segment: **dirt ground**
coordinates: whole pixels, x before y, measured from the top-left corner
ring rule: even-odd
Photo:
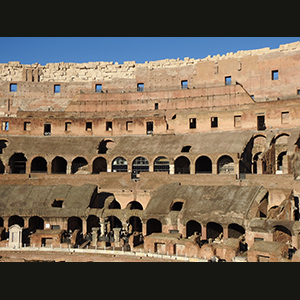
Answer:
[[[149,257],[136,257],[106,254],[79,253],[72,252],[68,253],[58,252],[42,252],[34,251],[36,252],[16,251],[0,251],[0,262],[177,262],[173,260],[162,259]]]

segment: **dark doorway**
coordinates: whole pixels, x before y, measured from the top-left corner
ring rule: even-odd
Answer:
[[[238,238],[244,234],[245,234],[245,229],[241,226],[235,223],[231,223],[233,224],[229,224],[228,229],[228,238]]]
[[[209,222],[207,225],[207,239],[211,238],[214,239],[218,237],[219,237],[220,234],[223,233],[223,228],[220,224],[213,222]]]
[[[107,164],[106,159],[102,157],[100,157],[96,158],[93,162],[93,174],[99,174],[101,172],[107,172]]]
[[[135,231],[142,232],[142,223],[140,218],[135,216],[133,216],[129,218],[129,224],[133,225],[132,226],[132,230],[133,232]]]
[[[72,161],[71,172],[73,174],[75,174],[79,169],[80,168],[87,165],[88,163],[86,159],[82,157],[78,157],[76,158]]]
[[[212,173],[212,162],[210,158],[206,156],[200,156],[196,161],[196,173]]]
[[[31,165],[31,173],[47,173],[47,161],[42,157],[36,157],[32,160]]]
[[[22,153],[15,153],[10,157],[9,162],[10,169],[10,173],[17,174],[25,174],[26,172],[26,162],[27,160],[24,154]]]
[[[166,157],[162,156],[158,157],[157,157],[154,162],[154,172],[169,172],[169,161]]]
[[[146,234],[149,235],[153,233],[157,233],[162,232],[162,225],[160,221],[156,219],[149,219],[147,222],[146,226],[147,226],[146,230]]]
[[[261,116],[257,116],[257,130],[261,131],[266,129],[265,120],[265,116],[263,115]]]
[[[87,219],[87,233],[91,233],[92,232],[92,228],[96,228],[98,227],[99,229],[100,225],[100,221],[99,217],[98,217],[94,215],[89,215],[89,217]]]
[[[29,219],[29,231],[32,231],[38,229],[44,229],[44,221],[41,217],[35,216],[34,216]]]
[[[74,232],[76,229],[80,229],[81,232],[82,230],[82,222],[81,218],[77,217],[73,217],[75,216],[68,218],[68,231],[72,230],[70,231]]]
[[[63,158],[58,156],[52,160],[51,173],[54,174],[66,174],[67,165],[67,161]]]
[[[22,217],[15,215],[13,216],[11,216],[8,221],[8,227],[9,227],[15,224],[19,225],[20,227],[24,227],[24,219]]]
[[[199,235],[202,232],[201,225],[200,223],[194,220],[191,220],[187,222],[186,227],[186,235],[187,239],[188,237],[193,235],[196,231]]]
[[[189,159],[183,156],[179,157],[175,160],[175,174],[190,174],[190,163]]]

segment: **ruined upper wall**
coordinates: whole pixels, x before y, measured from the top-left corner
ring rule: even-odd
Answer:
[[[44,66],[37,63],[33,64],[21,64],[18,61],[0,64],[0,80],[5,81],[23,81],[46,82],[94,81],[102,81],[118,79],[132,79],[136,77],[136,69],[143,69],[148,70],[177,68],[195,65],[202,62],[212,61],[216,62],[229,59],[238,59],[249,56],[255,56],[300,50],[300,41],[293,43],[281,45],[278,49],[265,48],[246,51],[242,50],[235,53],[231,52],[223,55],[208,56],[202,59],[197,59],[185,57],[184,60],[176,59],[169,59],[139,63],[132,61],[126,61],[122,64],[110,62],[67,63],[49,63]]]

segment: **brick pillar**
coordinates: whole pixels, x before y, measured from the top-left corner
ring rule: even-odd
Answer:
[[[212,163],[212,174],[217,174],[217,163]]]
[[[228,226],[224,227],[223,228],[223,239],[227,239],[228,237]]]
[[[206,226],[202,225],[202,234],[201,232],[202,236],[201,239],[206,240],[207,238],[207,230]]]

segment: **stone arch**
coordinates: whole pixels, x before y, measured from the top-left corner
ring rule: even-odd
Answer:
[[[245,234],[245,230],[244,227],[240,226],[241,225],[234,223],[232,223],[228,225],[228,238],[238,238],[244,234]]]
[[[47,162],[45,158],[40,156],[36,156],[31,162],[31,173],[47,173]]]
[[[17,174],[25,174],[26,172],[26,165],[27,159],[24,154],[25,153],[15,153],[9,158],[10,173]]]
[[[218,170],[218,174],[234,174],[234,161],[231,156],[227,155],[222,155],[218,160],[217,164]]]
[[[71,174],[74,174],[79,171],[79,169],[83,167],[84,166],[88,165],[88,164],[87,160],[83,157],[77,157],[72,161],[71,170]]]
[[[78,230],[82,231],[82,219],[78,217],[74,216],[68,218],[67,227],[68,225],[68,231],[72,230],[70,231],[74,232],[76,229],[80,229]]]
[[[152,218],[148,220],[146,224],[146,235],[149,235],[153,233],[157,233],[162,232],[162,224],[158,219]]]
[[[44,229],[44,219],[38,216],[34,216],[29,218],[29,230],[32,231],[38,229]]]
[[[98,216],[94,215],[89,215],[87,219],[87,233],[91,233],[92,232],[92,228],[95,227],[100,227],[100,220]]]
[[[112,216],[109,216],[106,218],[109,223],[109,225],[111,231],[114,228],[122,228],[122,223],[120,219],[115,216],[111,215]],[[110,231],[108,230],[109,228],[108,229],[107,227],[107,231]]]
[[[126,159],[120,156],[115,158],[114,158],[112,162],[112,172],[127,172],[128,168],[128,163]]]
[[[0,154],[3,154],[3,149],[7,148],[7,146],[8,140],[4,139],[0,139]]]
[[[149,162],[145,157],[139,156],[134,159],[132,163],[132,172],[136,174],[139,174],[141,172],[149,172]]]
[[[290,230],[284,226],[280,225],[276,225],[278,226],[274,226],[272,230],[273,232],[273,241],[276,242],[286,243],[289,242],[287,241],[292,242],[292,234]]]
[[[103,157],[98,157],[94,159],[93,164],[93,169],[92,173],[94,174],[98,174],[102,172],[107,172],[107,162],[105,158]]]
[[[129,202],[126,207],[126,208],[131,210],[135,209],[139,210],[143,210],[143,206],[137,201],[134,200],[134,201]]]
[[[212,239],[216,239],[222,232],[223,234],[223,228],[220,224],[213,222],[209,222],[206,227],[207,231],[207,239],[212,238]]]
[[[58,156],[57,156],[52,160],[51,167],[51,173],[54,174],[66,174],[67,170],[67,162],[65,158]]]
[[[136,232],[142,232],[142,222],[140,218],[136,216],[131,216],[128,221],[128,222],[132,227],[132,232],[138,231]]]
[[[201,156],[197,158],[195,165],[195,173],[207,173],[211,174],[212,172],[212,163],[211,159],[207,156]]]
[[[187,239],[188,237],[193,235],[196,232],[200,234],[202,233],[202,228],[200,223],[194,220],[191,220],[186,223],[186,235]]]
[[[190,161],[187,157],[183,156],[178,156],[180,157],[177,157],[174,163],[175,167],[175,174],[190,174]]]
[[[15,224],[19,225],[20,227],[24,227],[24,219],[21,217],[17,215],[15,215],[11,216],[8,220],[8,227],[9,227]]]
[[[108,209],[121,209],[121,206],[119,202],[115,199],[112,201],[111,202],[108,207]]]
[[[168,172],[169,174],[169,169],[170,165],[169,160],[164,156],[158,156],[154,161],[153,167],[154,172]]]
[[[277,171],[281,171],[282,173],[283,169],[283,162],[284,156],[288,155],[287,154],[287,151],[282,151],[282,152],[278,154],[277,159]]]

